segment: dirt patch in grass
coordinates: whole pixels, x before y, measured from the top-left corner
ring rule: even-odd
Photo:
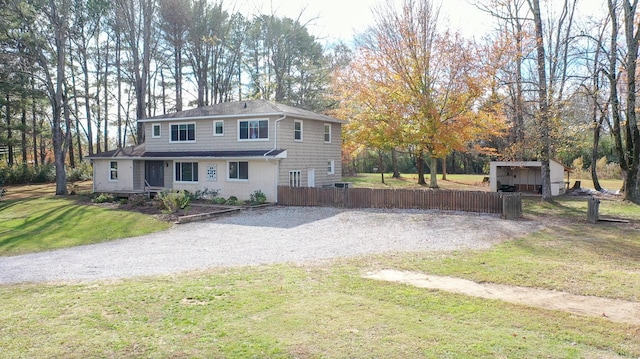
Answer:
[[[376,272],[366,273],[365,278],[406,284],[421,288],[435,289],[488,299],[495,299],[513,303],[553,310],[558,310],[584,316],[602,317],[612,321],[640,325],[640,303],[598,297],[577,295],[556,291],[533,288],[486,283],[478,283],[465,279],[441,276],[428,275],[414,272],[391,270],[382,270]]]

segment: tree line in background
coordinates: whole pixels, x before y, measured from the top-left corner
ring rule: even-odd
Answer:
[[[378,168],[385,168],[385,154],[389,153],[392,172],[398,173],[398,155],[414,157],[420,184],[424,184],[425,165],[431,173],[429,187],[437,187],[436,175],[438,168],[446,175],[448,163],[470,172],[479,166],[468,158],[469,154],[486,160],[498,157],[514,160],[539,160],[543,163],[542,196],[550,200],[549,160],[556,158],[568,165],[588,163],[596,189],[600,190],[596,163],[605,156],[618,164],[623,175],[625,198],[640,204],[639,168],[640,162],[640,136],[636,115],[636,66],[640,36],[637,0],[602,0],[600,12],[577,16],[581,0],[570,0],[542,2],[538,0],[473,0],[473,5],[490,14],[494,20],[495,31],[473,41],[451,32],[441,20],[437,2],[426,0],[384,0],[374,9],[375,24],[361,35],[349,66],[340,70],[334,78],[336,96],[342,101],[338,115],[352,119],[345,129],[347,163],[355,163],[359,153],[367,153],[379,159]]]
[[[636,65],[640,33],[638,29],[637,0],[602,0],[602,11],[578,17],[579,0],[544,2],[537,0],[470,0],[471,4],[493,15],[495,31],[471,40],[449,30],[442,21],[437,0],[382,0],[372,9],[375,23],[360,33],[352,47],[342,44],[323,45],[300,20],[262,14],[248,19],[237,10],[224,7],[222,2],[199,0],[0,0],[0,150],[10,166],[16,163],[55,164],[58,195],[66,192],[65,166],[76,167],[84,156],[144,142],[144,134],[136,119],[228,101],[261,98],[349,119],[343,133],[345,169],[356,168],[357,158],[373,154],[380,169],[390,167],[396,174],[402,166],[416,170],[419,182],[426,185],[425,174],[430,173],[429,187],[437,187],[436,172],[479,172],[489,158],[543,161],[543,198],[550,198],[549,159],[556,158],[568,165],[579,159],[591,169],[596,189],[600,189],[596,163],[604,157],[618,164],[625,180],[624,190],[626,198],[640,203],[640,137],[636,116]]]
[[[244,98],[265,99],[317,111],[326,109],[329,101],[323,95],[329,82],[332,63],[319,41],[296,19],[265,15],[247,18],[237,11],[224,9],[222,2],[197,0],[3,0],[0,4],[0,100],[1,115],[0,148],[9,166],[19,163],[43,164],[54,159],[58,183],[56,193],[61,194],[66,191],[64,168],[66,164],[73,167],[87,155],[144,142],[144,133],[136,120],[155,115],[178,111],[185,107],[202,106]]]

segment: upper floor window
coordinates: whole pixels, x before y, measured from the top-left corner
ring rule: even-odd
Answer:
[[[260,120],[239,120],[238,123],[239,130],[238,131],[238,136],[239,140],[269,140],[269,123],[268,119],[262,119]]]
[[[324,142],[330,143],[331,141],[331,124],[324,124]]]
[[[175,181],[180,182],[198,182],[198,162],[175,162]]]
[[[159,124],[153,124],[152,129],[152,138],[160,138],[161,136],[161,125]]]
[[[224,121],[220,120],[216,120],[215,122],[214,120],[214,126],[213,135],[216,136],[223,136],[224,134]]]
[[[118,179],[118,162],[114,161],[111,161],[110,164],[109,179],[115,181]]]
[[[294,140],[297,141],[302,141],[303,139],[303,122],[300,120],[294,120]]]
[[[191,123],[187,124],[171,124],[171,142],[195,142],[195,123]]]

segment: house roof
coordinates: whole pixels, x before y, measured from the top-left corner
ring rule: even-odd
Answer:
[[[239,158],[281,158],[286,157],[286,150],[282,149],[268,150],[254,150],[224,151],[199,151],[159,152],[146,152],[144,143],[140,145],[104,152],[87,157],[93,159],[116,159],[120,158],[133,159],[169,159],[192,158],[214,158],[218,159]]]
[[[499,167],[541,167],[543,162],[539,161],[490,161],[494,164]],[[553,162],[563,167],[566,172],[572,172],[571,168],[562,164],[560,161],[554,159],[550,159],[550,162]]]
[[[181,120],[204,119],[248,117],[273,116],[273,115],[315,120],[334,123],[347,123],[345,121],[329,116],[290,106],[276,103],[264,100],[246,100],[248,101],[228,102],[220,103],[209,106],[196,108],[192,109],[138,120],[140,122],[152,122],[174,120]]]

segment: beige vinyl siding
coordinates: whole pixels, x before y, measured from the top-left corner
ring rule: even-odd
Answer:
[[[294,118],[287,118],[279,123],[278,132],[278,148],[287,150],[287,158],[282,160],[280,166],[279,184],[287,185],[289,181],[289,171],[301,170],[301,186],[305,187],[309,184],[308,168],[315,168],[315,186],[320,187],[332,185],[336,182],[340,182],[342,170],[341,163],[341,124],[331,123],[331,143],[324,143],[324,126],[325,122],[313,120],[303,119],[303,141],[294,141]],[[327,170],[329,160],[334,160],[334,174],[330,175]]]
[[[173,171],[174,166],[169,166],[172,170],[168,177],[165,177],[165,184],[176,190],[187,190],[191,192],[202,191],[206,189],[218,191],[218,195],[222,197],[227,198],[234,196],[241,200],[248,200],[251,194],[260,189],[266,196],[268,201],[275,202],[277,191],[275,183],[278,161],[254,160],[247,160],[237,159],[236,161],[243,161],[248,162],[248,180],[228,180],[228,161],[224,160],[202,160],[198,161],[188,160],[184,162],[198,162],[198,182],[175,182],[175,175]],[[217,173],[215,181],[209,179],[207,175],[207,169],[211,165],[216,165]]]
[[[224,134],[221,136],[214,136],[214,119],[193,119],[181,121],[166,121],[145,123],[146,147],[146,151],[151,152],[184,151],[210,151],[233,150],[267,150],[273,148],[274,130],[274,123],[277,117],[271,117],[269,120],[269,140],[260,140],[254,141],[246,140],[238,141],[238,121],[245,118],[224,119]],[[179,123],[196,123],[196,135],[195,142],[170,142],[170,125]],[[152,138],[152,132],[153,124],[161,124],[161,138]]]
[[[98,192],[107,192],[128,191],[133,190],[133,160],[113,159],[94,159],[94,189]],[[118,163],[118,180],[110,180],[110,164],[113,160]]]

